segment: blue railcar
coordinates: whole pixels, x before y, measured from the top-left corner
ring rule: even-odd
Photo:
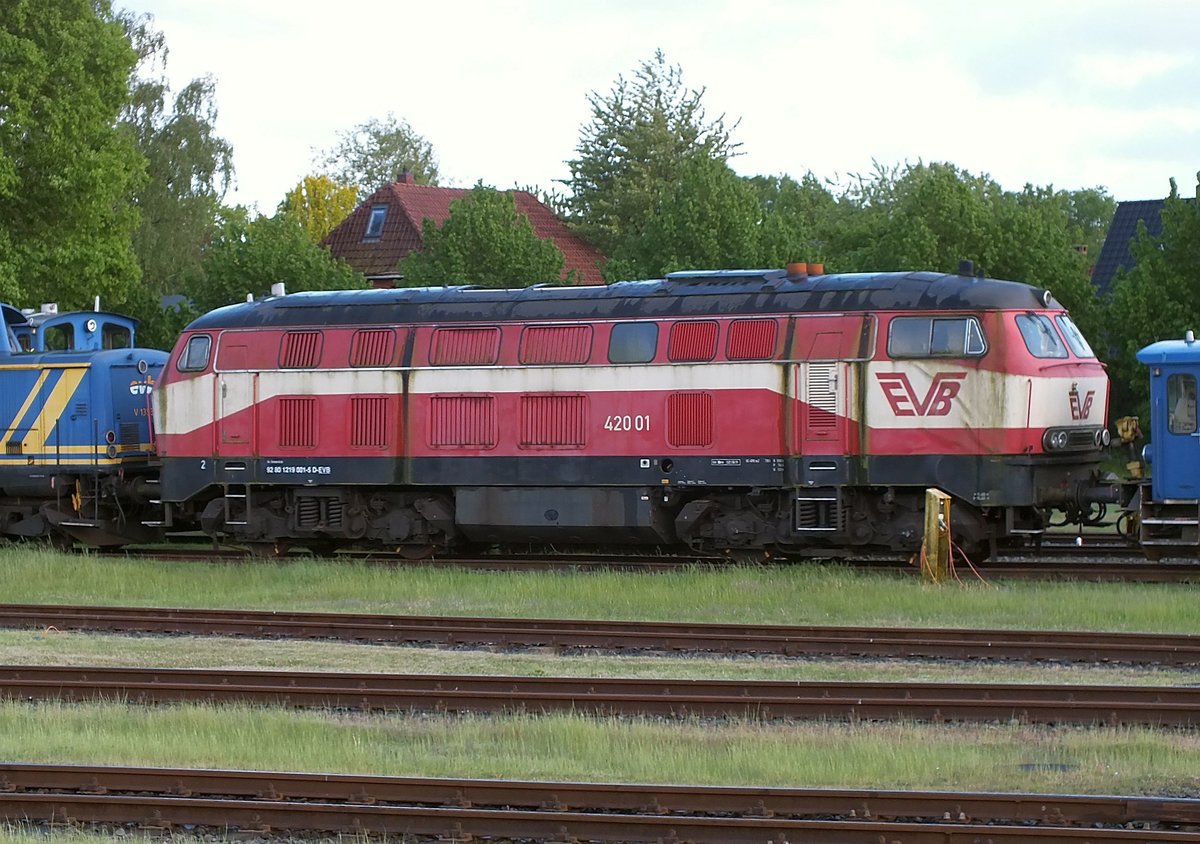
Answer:
[[[77,540],[94,545],[122,545],[155,537],[157,471],[150,395],[168,354],[135,346],[136,320],[109,312],[25,313],[9,305],[0,305],[5,330],[0,333],[0,423],[4,424],[0,464],[0,533],[10,537],[48,537],[67,543]]]

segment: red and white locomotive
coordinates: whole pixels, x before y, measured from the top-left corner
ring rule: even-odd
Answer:
[[[290,543],[326,550],[346,545],[373,545],[420,553],[498,543],[644,544],[708,550],[763,549],[799,554],[854,547],[912,549],[920,542],[925,488],[938,487],[955,497],[954,526],[958,543],[983,550],[1015,536],[1040,534],[1054,509],[1085,519],[1107,430],[1108,377],[1068,315],[1047,291],[1021,283],[931,272],[793,276],[782,270],[676,272],[664,279],[585,287],[395,289],[281,295],[218,309],[193,322],[179,339],[154,395],[162,495],[170,525],[196,519],[217,540],[256,546]]]

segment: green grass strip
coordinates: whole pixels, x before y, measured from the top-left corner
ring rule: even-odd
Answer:
[[[232,706],[187,706],[146,709],[114,704],[79,705],[0,703],[0,758],[35,762],[251,768],[400,775],[749,785],[1179,794],[1200,792],[1200,739],[1195,735],[1140,729],[1049,729],[1019,725],[963,726],[900,724],[811,724],[662,722],[651,719],[597,719],[573,715],[481,717],[344,716]]]
[[[1200,615],[1193,585],[1026,582],[982,583],[974,579],[941,587],[924,585],[915,577],[873,574],[838,565],[799,564],[782,568],[741,566],[720,570],[701,568],[658,574],[601,571],[489,572],[427,568],[396,568],[305,559],[286,563],[210,564],[63,555],[46,550],[16,547],[0,551],[1,600],[22,603],[76,603],[421,614],[677,620],[801,624],[941,626],[1167,632],[1200,631]]]

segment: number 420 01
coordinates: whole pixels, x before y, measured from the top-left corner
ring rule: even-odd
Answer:
[[[642,432],[649,431],[651,426],[649,415],[608,415],[603,426],[606,431],[627,432],[631,431]]]

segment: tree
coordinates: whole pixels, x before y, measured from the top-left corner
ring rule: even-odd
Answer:
[[[314,243],[318,243],[352,213],[356,207],[358,192],[356,187],[339,184],[326,175],[309,175],[288,193],[278,209],[279,213],[296,219]]]
[[[641,230],[622,239],[605,267],[607,279],[659,277],[670,271],[685,269],[727,269],[760,265],[762,208],[750,184],[736,175],[724,162],[703,156],[693,156],[683,162],[673,183],[666,187]]]
[[[216,134],[215,84],[210,76],[192,80],[173,99],[165,75],[167,48],[162,33],[153,29],[151,17],[125,13],[120,19],[139,57],[138,74],[130,79],[130,98],[122,112],[121,125],[131,132],[147,164],[147,179],[133,196],[142,218],[132,242],[142,270],[144,296],[127,306],[143,319],[142,341],[169,344],[175,339],[169,334],[159,336],[159,331],[170,331],[175,326],[160,313],[162,296],[186,293],[201,284],[203,251],[215,234],[221,202],[233,178],[232,146]]]
[[[246,209],[239,207],[224,213],[218,236],[207,251],[204,262],[205,279],[202,287],[194,291],[190,299],[199,312],[244,300],[247,295],[266,296],[275,282],[284,282],[289,292],[359,288],[367,285],[364,277],[311,240],[298,221],[286,215],[250,219]]]
[[[1067,196],[1050,188],[1027,186],[1020,192],[1006,191],[986,175],[976,176],[945,163],[919,164],[889,169],[877,166],[874,178],[860,178],[838,201],[844,206],[832,234],[832,251],[841,269],[868,271],[891,269],[956,271],[961,259],[973,259],[976,269],[994,277],[1022,281],[1050,289],[1060,302],[1072,310],[1085,334],[1097,337],[1099,311],[1087,273],[1087,259],[1075,249],[1077,234]]]
[[[427,218],[423,221],[424,250],[412,253],[400,263],[405,286],[433,286],[472,284],[490,287],[520,287],[538,283],[559,283],[565,258],[555,243],[538,237],[528,219],[518,212],[512,192],[501,192],[478,183],[467,196],[451,202],[449,218],[439,227],[434,220]]]
[[[1136,360],[1136,351],[1156,340],[1181,338],[1187,330],[1200,330],[1200,176],[1198,172],[1195,199],[1181,199],[1173,179],[1162,212],[1162,232],[1157,238],[1151,237],[1142,224],[1130,249],[1136,263],[1131,269],[1117,275],[1112,288],[1108,340],[1114,351],[1110,372],[1114,389],[1113,406],[1124,412],[1135,412],[1148,403],[1148,380],[1143,367]]]
[[[829,239],[831,230],[836,224],[838,204],[830,189],[809,171],[798,181],[787,175],[750,177],[747,181],[757,196],[763,215],[760,241],[761,267],[782,267],[793,261],[812,261],[823,262],[831,259]]]
[[[623,241],[639,237],[665,192],[677,181],[685,161],[696,156],[724,163],[736,150],[722,116],[708,121],[701,103],[704,91],[684,88],[681,68],[668,65],[660,49],[652,59],[642,63],[630,81],[620,76],[611,92],[604,96],[593,91],[587,98],[592,110],[591,122],[582,128],[575,159],[569,160],[570,178],[564,182],[572,194],[566,202],[578,231],[606,254],[615,254]]]
[[[128,93],[128,79],[137,59],[120,22],[114,18],[108,0],[9,0],[0,6],[0,218],[0,296],[17,303],[60,302],[69,307],[84,307],[96,294],[111,302],[128,300],[140,274],[130,240],[138,222],[138,212],[129,199],[144,178],[145,165],[130,134],[117,128],[117,120]]]
[[[350,129],[338,133],[338,144],[316,155],[316,163],[337,183],[357,186],[360,196],[367,196],[394,179],[402,172],[409,172],[416,184],[438,185],[438,163],[431,144],[405,121],[390,113],[385,120],[371,119]]]

